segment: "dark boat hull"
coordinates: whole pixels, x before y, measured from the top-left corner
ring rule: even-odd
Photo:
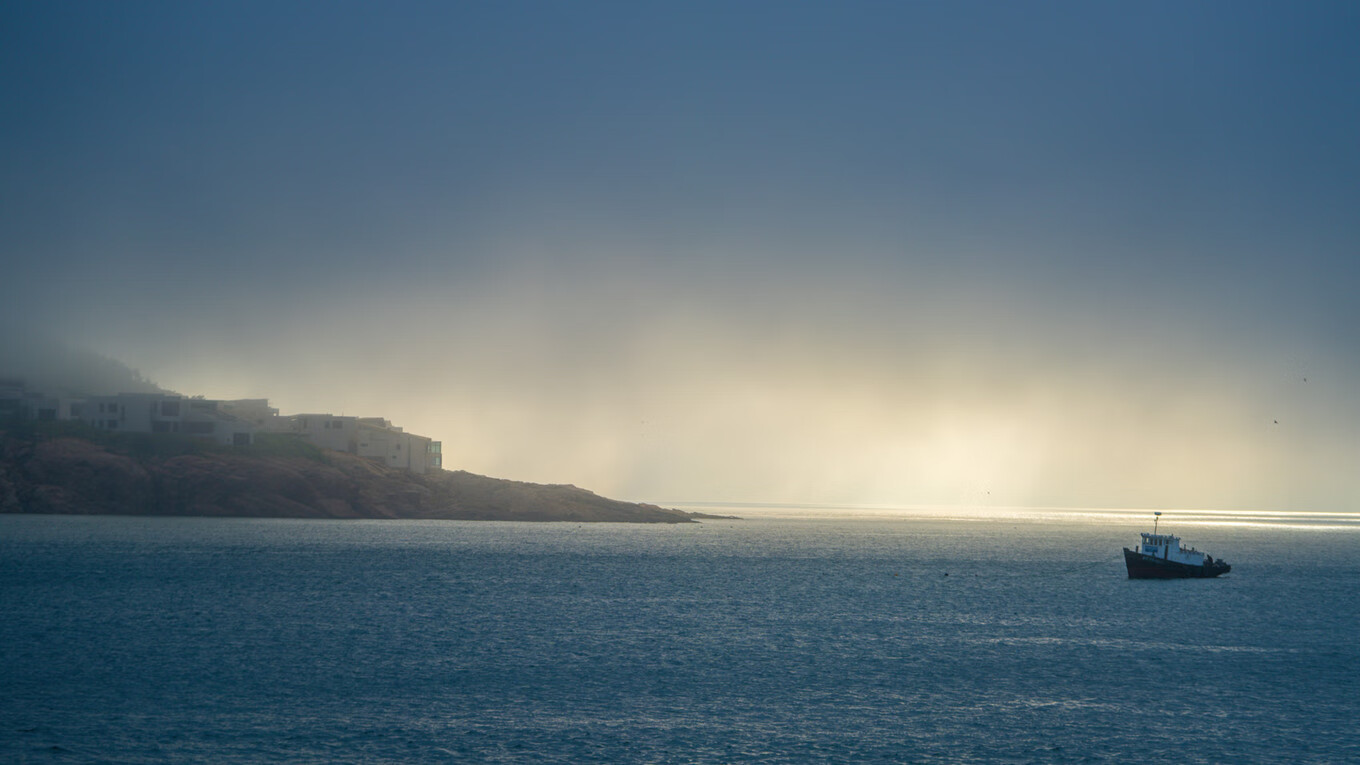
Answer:
[[[1228,572],[1232,568],[1229,564],[1217,561],[1203,566],[1190,565],[1144,555],[1124,547],[1124,555],[1129,579],[1138,579],[1213,578]]]

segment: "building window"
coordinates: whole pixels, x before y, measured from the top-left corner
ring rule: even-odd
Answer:
[[[161,415],[167,417],[177,417],[180,413],[180,402],[176,401],[163,401],[161,404]]]

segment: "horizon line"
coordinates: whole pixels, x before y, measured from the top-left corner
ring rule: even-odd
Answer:
[[[876,510],[880,511],[943,510],[955,511],[966,510],[1035,511],[1125,514],[1146,513],[1178,513],[1247,516],[1301,515],[1335,517],[1360,517],[1360,511],[1329,511],[1293,510],[1162,507],[1098,507],[1051,505],[987,505],[956,503],[932,503],[910,504],[884,503],[814,503],[699,500],[701,501],[646,502],[665,507],[753,508],[809,510]]]

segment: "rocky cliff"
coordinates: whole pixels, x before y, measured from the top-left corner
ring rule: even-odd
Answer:
[[[573,486],[532,484],[485,477],[459,471],[438,471],[422,476],[386,467],[349,454],[316,451],[299,454],[264,454],[204,447],[164,448],[164,443],[140,439],[95,439],[60,435],[39,435],[0,430],[0,513],[110,514],[321,518],[377,518],[680,523],[691,522],[695,516],[681,511],[608,499]]]

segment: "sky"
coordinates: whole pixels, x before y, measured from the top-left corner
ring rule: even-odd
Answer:
[[[113,356],[169,389],[216,398],[266,397],[283,411],[377,416],[442,442],[445,467],[519,480],[574,484],[623,500],[833,504],[1360,510],[1360,5],[1349,2],[590,2],[11,2],[0,4],[0,323],[33,343],[59,341]]]

